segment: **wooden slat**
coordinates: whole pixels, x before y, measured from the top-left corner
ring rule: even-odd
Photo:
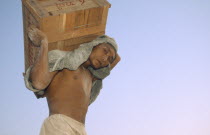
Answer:
[[[37,0],[28,0],[27,3],[29,3],[31,7],[32,7],[35,12],[37,12],[38,16],[43,17],[47,14],[49,13],[44,9],[43,8],[42,6],[37,3]]]
[[[88,16],[88,24],[90,24],[86,27],[91,27],[100,25],[102,20],[103,7],[98,7],[100,8],[94,8],[90,9],[90,12]]]
[[[85,15],[85,10],[81,10],[74,13],[77,14],[75,16],[75,20],[74,27],[73,25],[74,30],[83,28],[84,27],[85,27],[86,22],[85,22],[87,17],[83,16]]]
[[[50,48],[49,46],[49,51],[53,50],[57,50],[58,48],[58,50],[67,51],[71,51],[79,47],[80,44],[77,44],[68,46],[62,45],[64,46],[59,46],[59,49],[58,47],[58,43],[56,42],[52,43],[49,44]]]
[[[27,17],[26,17],[28,13],[26,10],[26,8],[23,4],[22,6],[23,16],[23,27],[24,41],[24,52],[25,66],[25,71],[27,69],[28,65],[28,42],[26,34],[27,34],[26,30],[26,26],[28,25]]]
[[[36,2],[39,4],[40,4],[45,11],[49,13],[44,15],[46,16],[43,17],[46,17],[50,15],[49,12],[53,15],[57,15],[65,13],[68,13],[80,10],[82,10],[92,8],[100,6],[94,2],[93,1],[93,0],[79,0],[65,1],[61,1],[61,2],[57,0],[52,0],[48,1],[39,2],[41,1]],[[84,3],[82,2],[84,1]]]
[[[59,32],[62,32],[60,33],[65,32],[66,24],[66,14],[63,14],[59,16],[59,26],[58,26],[59,28]]]
[[[104,34],[106,33],[103,31],[98,33],[97,33],[86,36],[76,38],[64,40],[65,41],[61,43],[57,42],[54,42],[49,44],[49,51],[52,50],[58,49],[61,50],[66,51],[70,51],[78,47],[80,44],[89,42],[93,40],[99,36],[103,35]]]
[[[72,12],[74,13],[70,13],[66,15],[66,26],[65,27],[66,31],[65,29],[66,33],[68,30],[70,32],[74,30],[75,19],[73,18],[76,18],[76,12]]]
[[[103,31],[102,32],[91,34],[87,36],[84,36],[80,37],[67,40],[65,40],[65,46],[69,46],[77,44],[80,44],[92,41],[93,40],[97,37],[106,33]]]
[[[107,6],[111,7],[111,5],[108,1],[102,0],[92,0],[100,6]]]
[[[28,8],[23,5],[23,12],[24,28],[23,26],[24,30],[24,45],[25,61],[25,70],[31,65],[34,63],[35,59],[36,58],[38,54],[39,48],[38,48],[34,46],[33,45],[29,39],[27,33],[29,25],[33,24],[34,25],[38,28],[39,28],[39,23],[31,13]]]
[[[30,12],[36,19],[38,21],[42,20],[41,19],[41,18],[36,11],[37,10],[33,8],[30,4],[30,2],[29,4],[27,0],[22,0],[22,5],[26,7],[27,7],[27,8]]]
[[[104,6],[103,8],[102,21],[101,20],[102,25],[103,25],[107,26],[106,25],[108,14],[109,6]]]
[[[54,42],[67,39],[72,38],[76,38],[78,37],[87,35],[97,33],[101,31],[104,31],[105,30],[105,26],[103,25],[99,25],[101,26],[92,27],[84,29],[82,29],[74,30],[74,31],[70,33],[66,33],[62,34],[60,33],[57,35],[49,32],[45,32],[48,36],[48,41],[51,42],[49,43]]]
[[[59,30],[60,20],[61,19],[60,16],[48,16],[50,17],[43,18],[42,22],[42,26],[41,30],[44,32],[47,32],[51,34],[54,33],[55,34],[59,34],[57,32],[61,31]],[[48,37],[50,36],[49,34]]]

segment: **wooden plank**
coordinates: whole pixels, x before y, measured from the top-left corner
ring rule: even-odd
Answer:
[[[59,46],[59,48],[58,47],[58,43],[56,42],[52,43],[49,44],[50,48],[49,46],[49,51],[58,49],[58,50],[67,51],[71,51],[79,47],[80,44],[77,44],[68,46],[62,45],[64,46]]]
[[[59,14],[65,12],[69,12],[67,13],[74,12],[80,10],[90,9],[91,8],[98,7],[98,5],[97,5],[91,0],[87,1],[89,0],[85,1],[86,2],[82,5],[79,4],[74,6],[70,6],[72,7],[64,10],[59,10],[58,12]]]
[[[101,8],[93,8],[91,9],[83,10],[71,13],[67,15],[66,32],[71,32],[69,31],[85,28],[97,26],[101,24],[103,11],[105,9]],[[73,19],[74,18],[76,19]]]
[[[55,50],[59,47],[57,47],[57,42],[52,42],[54,43],[49,43],[48,45],[48,49],[49,51],[54,50]]]
[[[30,2],[29,4],[27,0],[22,0],[22,5],[26,7],[27,7],[27,8],[34,17],[35,17],[37,21],[40,21],[41,19],[41,17],[37,14],[36,9],[32,8],[32,5],[31,7]]]
[[[41,30],[44,32],[54,34],[58,35],[57,34],[65,32],[66,22],[66,14],[61,14],[63,15],[55,16],[50,16],[42,19],[42,26]],[[50,36],[49,34],[48,36]]]
[[[104,0],[93,0],[94,2],[98,4],[98,5],[102,7],[103,6],[107,6],[111,7],[111,5],[108,1]]]
[[[57,49],[61,50],[64,49],[64,45],[65,41],[64,40],[62,41],[58,41],[57,44]]]
[[[75,19],[73,18],[76,18],[76,12],[72,12],[74,13],[70,13],[66,15],[66,23],[65,30],[66,28],[65,32],[70,32],[74,30]]]
[[[33,9],[38,15],[39,16],[42,18],[43,17],[49,14],[48,13],[48,12],[40,6],[37,2],[37,0],[29,0],[26,2],[30,4],[30,5]]]
[[[62,19],[58,16],[48,16],[50,17],[43,18],[42,23],[42,29],[41,29],[43,32],[50,33],[49,36],[47,33],[48,37],[52,34],[54,33],[55,34],[59,34],[57,32],[59,31],[60,19]]]
[[[27,69],[28,65],[28,45],[27,47],[28,43],[28,42],[26,34],[27,32],[26,31],[26,27],[28,24],[27,25],[28,22],[26,17],[28,13],[26,10],[26,8],[22,3],[23,17],[23,27],[24,41],[24,53],[25,67],[25,71]]]
[[[38,48],[34,46],[33,45],[29,39],[27,33],[29,25],[35,25],[38,29],[39,27],[39,23],[31,13],[28,8],[23,5],[23,12],[24,28],[23,26],[24,30],[24,45],[25,61],[25,70],[31,65],[33,64],[38,53],[39,48]]]
[[[49,51],[52,50],[58,49],[61,50],[66,51],[70,51],[78,47],[80,44],[89,42],[93,40],[99,36],[104,35],[102,34],[106,34],[105,33],[103,30],[102,32],[96,33],[86,36],[76,38],[64,40],[65,41],[58,43],[60,42],[54,42],[49,44]]]
[[[102,25],[105,25],[106,26],[108,14],[109,6],[104,6],[103,8],[102,21],[101,20]]]
[[[60,15],[58,14],[68,13],[80,10],[88,9],[91,8],[98,7],[98,4],[97,4],[91,0],[77,0],[65,1],[51,0],[44,3],[45,2],[38,2],[46,12],[48,12],[44,17],[45,17],[49,16],[49,11],[52,15]]]
[[[103,31],[102,32],[91,34],[87,36],[84,36],[76,38],[72,38],[72,39],[65,40],[65,47],[67,47],[73,45],[80,44],[92,41],[93,40],[99,36],[100,36],[106,33]]]
[[[90,12],[88,16],[88,23],[86,24],[90,24],[86,27],[91,27],[100,25],[102,20],[103,7],[98,7],[100,8],[94,8],[90,9]]]
[[[97,26],[83,29],[74,30],[73,32],[69,33],[60,33],[56,35],[57,34],[53,34],[49,32],[45,32],[45,33],[50,36],[48,36],[48,40],[50,43],[58,41],[72,38],[76,38],[78,37],[87,35],[97,33],[103,31],[104,31],[106,26],[104,25],[99,25],[101,26]]]
[[[104,34],[106,32],[99,32],[101,33],[97,33],[90,35],[77,38],[76,38],[65,40],[59,43],[60,42],[57,42],[49,43],[49,51],[57,49],[65,51],[70,51],[78,47],[80,44],[92,41],[93,40],[97,37]]]
[[[86,17],[84,16],[85,14],[85,10],[81,10],[74,13],[77,14],[75,16],[75,20],[74,27],[73,25],[74,30],[79,29],[80,29],[85,26],[86,23],[85,22]]]
[[[63,14],[59,16],[60,20],[59,18],[59,32],[65,32],[66,28],[65,30],[66,26],[66,14]]]

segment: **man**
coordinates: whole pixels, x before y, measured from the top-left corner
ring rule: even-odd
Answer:
[[[40,135],[86,135],[85,126],[85,119],[89,104],[93,102],[97,96],[100,88],[101,80],[107,76],[112,68],[120,61],[120,57],[117,53],[117,46],[114,40],[106,36],[102,36],[91,42],[82,45],[77,49],[71,52],[66,52],[55,50],[48,53],[48,42],[47,38],[43,32],[34,27],[30,27],[28,35],[33,44],[40,47],[40,51],[36,61],[27,71],[25,77],[25,81],[27,88],[35,92],[38,97],[46,97],[48,102],[49,110],[49,116],[44,122],[41,129]]]

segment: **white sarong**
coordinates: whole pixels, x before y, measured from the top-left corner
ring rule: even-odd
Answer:
[[[77,121],[73,119],[72,118],[62,114],[54,114],[45,119],[45,120],[41,128],[40,135],[87,135],[84,124]]]

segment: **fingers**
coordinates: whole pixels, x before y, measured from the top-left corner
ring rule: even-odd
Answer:
[[[22,73],[23,77],[25,77],[26,73],[22,72],[24,73]]]
[[[36,29],[34,29],[30,27],[28,30],[28,36],[31,41],[32,41],[33,45],[38,46],[40,45],[40,39],[39,39],[37,34],[35,30]]]
[[[30,25],[28,28],[28,32],[30,35],[31,38],[36,32],[36,28],[37,29],[34,25]]]
[[[47,43],[48,42],[47,37],[45,34],[33,25],[30,25],[28,28],[28,36],[29,38],[35,46],[39,47],[41,45],[42,41],[45,41]]]
[[[44,34],[46,33],[44,33],[33,25],[30,25],[28,28],[28,33],[32,33],[33,35],[37,35],[38,38],[38,36],[43,39],[48,37]]]
[[[113,69],[121,59],[121,58],[117,53],[116,56],[117,54],[115,61],[110,65],[111,67],[111,69]]]

